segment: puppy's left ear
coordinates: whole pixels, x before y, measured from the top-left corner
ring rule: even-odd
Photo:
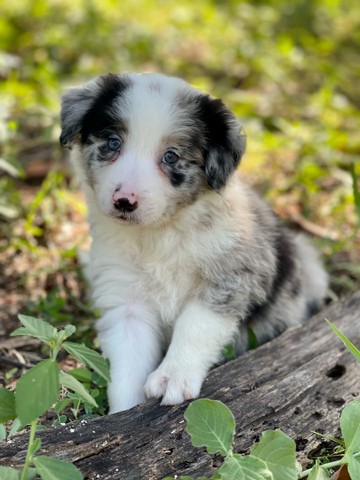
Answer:
[[[204,128],[205,145],[204,160],[205,172],[208,185],[215,190],[219,190],[224,187],[229,177],[236,169],[240,162],[246,147],[246,138],[242,131],[242,126],[234,114],[226,107],[222,101],[218,99],[214,99],[207,95],[201,95],[198,107],[198,113]]]

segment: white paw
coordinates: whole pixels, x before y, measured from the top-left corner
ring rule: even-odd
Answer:
[[[144,388],[145,393],[148,398],[158,398],[162,397],[161,405],[172,405],[179,404],[187,400],[195,398],[199,395],[203,379],[203,376],[193,371],[186,372],[178,367],[175,367],[171,365],[161,365],[157,370],[150,374]]]

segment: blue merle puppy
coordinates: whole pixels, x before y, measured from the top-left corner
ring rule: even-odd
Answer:
[[[299,325],[321,306],[327,287],[327,277],[315,251],[306,239],[287,230],[264,202],[238,178],[236,171],[245,150],[245,140],[239,121],[222,102],[192,87],[182,80],[157,74],[103,75],[81,88],[70,89],[63,97],[61,144],[71,148],[72,161],[79,175],[87,198],[92,239],[90,271],[94,303],[102,312],[97,328],[101,346],[111,365],[111,381],[108,391],[111,412],[126,410],[150,397],[162,398],[162,404],[176,404],[198,396],[203,382],[210,368],[219,361],[224,346],[233,343],[238,353],[244,352],[248,344],[248,326],[254,332],[259,344],[268,341],[289,327]]]

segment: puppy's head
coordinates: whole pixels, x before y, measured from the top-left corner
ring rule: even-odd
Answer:
[[[62,124],[61,145],[75,149],[78,153],[77,159],[94,196],[95,202],[102,213],[123,221],[148,224],[168,219],[180,209],[196,201],[199,196],[210,190],[218,191],[222,189],[238,165],[245,148],[245,137],[241,133],[241,127],[236,118],[220,100],[214,99],[178,79],[155,74],[143,75],[108,75],[99,77],[82,88],[70,89],[63,97],[61,117]]]

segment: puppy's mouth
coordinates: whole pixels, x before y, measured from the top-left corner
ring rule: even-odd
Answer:
[[[114,217],[119,220],[127,222],[135,222],[136,220],[133,215],[124,213],[117,213]]]
[[[136,223],[136,224],[140,223],[139,219],[137,217],[134,213],[129,212],[113,211],[111,213],[110,211],[110,216],[116,220],[121,222],[124,223]]]

